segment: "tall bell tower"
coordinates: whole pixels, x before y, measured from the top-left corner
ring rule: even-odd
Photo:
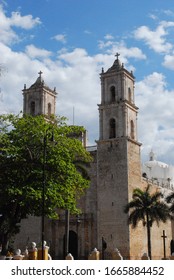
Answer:
[[[38,73],[40,77],[37,78],[35,83],[28,88],[27,89],[25,84],[24,86],[23,93],[23,113],[26,114],[30,114],[34,116],[37,115],[42,114],[46,116],[54,115],[55,114],[56,100],[56,91],[55,87],[54,90],[50,89],[45,83],[42,77],[42,73],[41,71]]]
[[[140,144],[137,138],[137,119],[138,109],[135,104],[134,95],[134,78],[133,73],[126,70],[119,60],[119,55],[117,52],[116,58],[113,64],[105,73],[102,68],[101,79],[101,104],[99,104],[99,139],[97,142],[97,185],[98,221],[98,248],[101,248],[101,241],[103,237],[106,242],[108,251],[114,248],[119,249],[122,255],[126,258],[131,258],[131,249],[134,243],[130,233],[131,229],[127,224],[127,216],[123,210],[124,206],[131,200],[133,188],[140,186],[141,180]]]

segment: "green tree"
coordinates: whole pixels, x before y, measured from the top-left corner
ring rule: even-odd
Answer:
[[[84,191],[89,185],[89,180],[79,171],[75,163],[79,161],[86,163],[91,162],[91,157],[76,137],[70,137],[73,135],[79,135],[85,130],[81,127],[73,126],[68,126],[64,118],[52,118],[49,122],[45,120],[44,116],[26,116],[22,117],[11,115],[2,115],[0,118],[0,208],[0,237],[3,245],[3,249],[7,248],[8,240],[19,231],[19,224],[21,220],[29,215],[41,216],[42,212],[43,179],[45,182],[45,202],[44,210],[45,216],[52,218],[57,218],[57,209],[67,209],[72,213],[78,212],[77,205],[77,201]],[[52,136],[54,136],[54,141],[52,141]]]
[[[168,207],[163,200],[162,201],[163,196],[161,192],[150,193],[150,185],[148,185],[144,191],[139,188],[134,189],[132,197],[132,201],[131,201],[125,206],[124,211],[125,213],[129,213],[128,222],[130,225],[131,223],[133,228],[136,228],[139,222],[141,221],[143,222],[143,226],[147,226],[147,231],[148,253],[150,260],[151,258],[151,228],[153,223],[156,222],[158,226],[160,221],[165,222],[170,217],[169,215],[169,211]]]

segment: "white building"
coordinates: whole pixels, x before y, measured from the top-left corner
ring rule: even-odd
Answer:
[[[163,188],[169,190],[174,191],[174,166],[172,166],[160,161],[158,161],[155,159],[155,155],[152,150],[149,155],[149,161],[145,162],[142,166],[142,171],[143,177],[144,177]]]

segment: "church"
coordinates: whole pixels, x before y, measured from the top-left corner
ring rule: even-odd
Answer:
[[[144,189],[150,182],[152,191],[160,190],[167,193],[174,190],[172,182],[170,181],[171,173],[169,177],[161,178],[162,172],[158,172],[154,178],[153,173],[154,168],[158,163],[155,164],[152,155],[150,159],[151,173],[149,173],[147,165],[141,167],[141,144],[138,140],[137,125],[138,110],[135,99],[135,79],[133,72],[129,72],[120,61],[118,53],[115,60],[109,69],[105,71],[103,67],[100,75],[101,87],[101,101],[98,106],[99,116],[99,138],[96,142],[96,146],[90,147],[86,146],[85,135],[82,141],[86,148],[92,155],[93,161],[88,171],[90,178],[90,185],[85,194],[78,203],[81,210],[81,214],[77,216],[69,216],[68,211],[61,212],[58,220],[52,220],[46,219],[45,232],[45,238],[50,249],[50,253],[54,259],[64,259],[67,252],[66,240],[68,235],[68,252],[72,254],[75,259],[87,259],[92,250],[95,248],[101,252],[104,259],[111,259],[112,252],[117,248],[124,259],[141,259],[142,255],[147,252],[147,238],[146,231],[141,222],[134,230],[127,222],[128,216],[124,213],[123,208],[132,198],[132,193],[135,188],[139,188]],[[24,84],[23,95],[23,112],[31,115],[41,114],[48,115],[55,114],[56,94],[56,89],[51,89],[45,84],[40,71],[39,76],[34,84],[28,88]],[[161,223],[159,227],[154,224],[151,230],[152,240],[152,259],[160,259],[164,256],[162,235],[164,230],[166,234],[166,255],[171,256],[171,243],[174,238],[174,225],[169,221],[166,223]],[[14,245],[19,248],[24,249],[28,242],[33,242],[39,243],[41,234],[41,219],[38,217],[28,217],[30,218],[21,222],[21,231],[16,237]],[[157,179],[159,173],[160,180]]]

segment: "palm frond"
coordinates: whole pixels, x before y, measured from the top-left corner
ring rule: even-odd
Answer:
[[[173,203],[174,205],[174,192],[173,192],[169,194],[166,198],[167,203]]]
[[[144,191],[139,188],[134,189],[132,197],[132,200],[124,207],[124,211],[125,213],[129,213],[128,222],[130,225],[131,223],[133,227],[136,227],[138,222],[141,220],[143,221],[143,225],[147,225],[147,216],[149,220],[150,219],[152,225],[154,221],[155,221],[158,225],[160,221],[166,222],[166,221],[169,217],[169,207],[159,199],[163,197],[162,193],[158,192],[151,194],[150,191],[150,185],[148,185]]]

